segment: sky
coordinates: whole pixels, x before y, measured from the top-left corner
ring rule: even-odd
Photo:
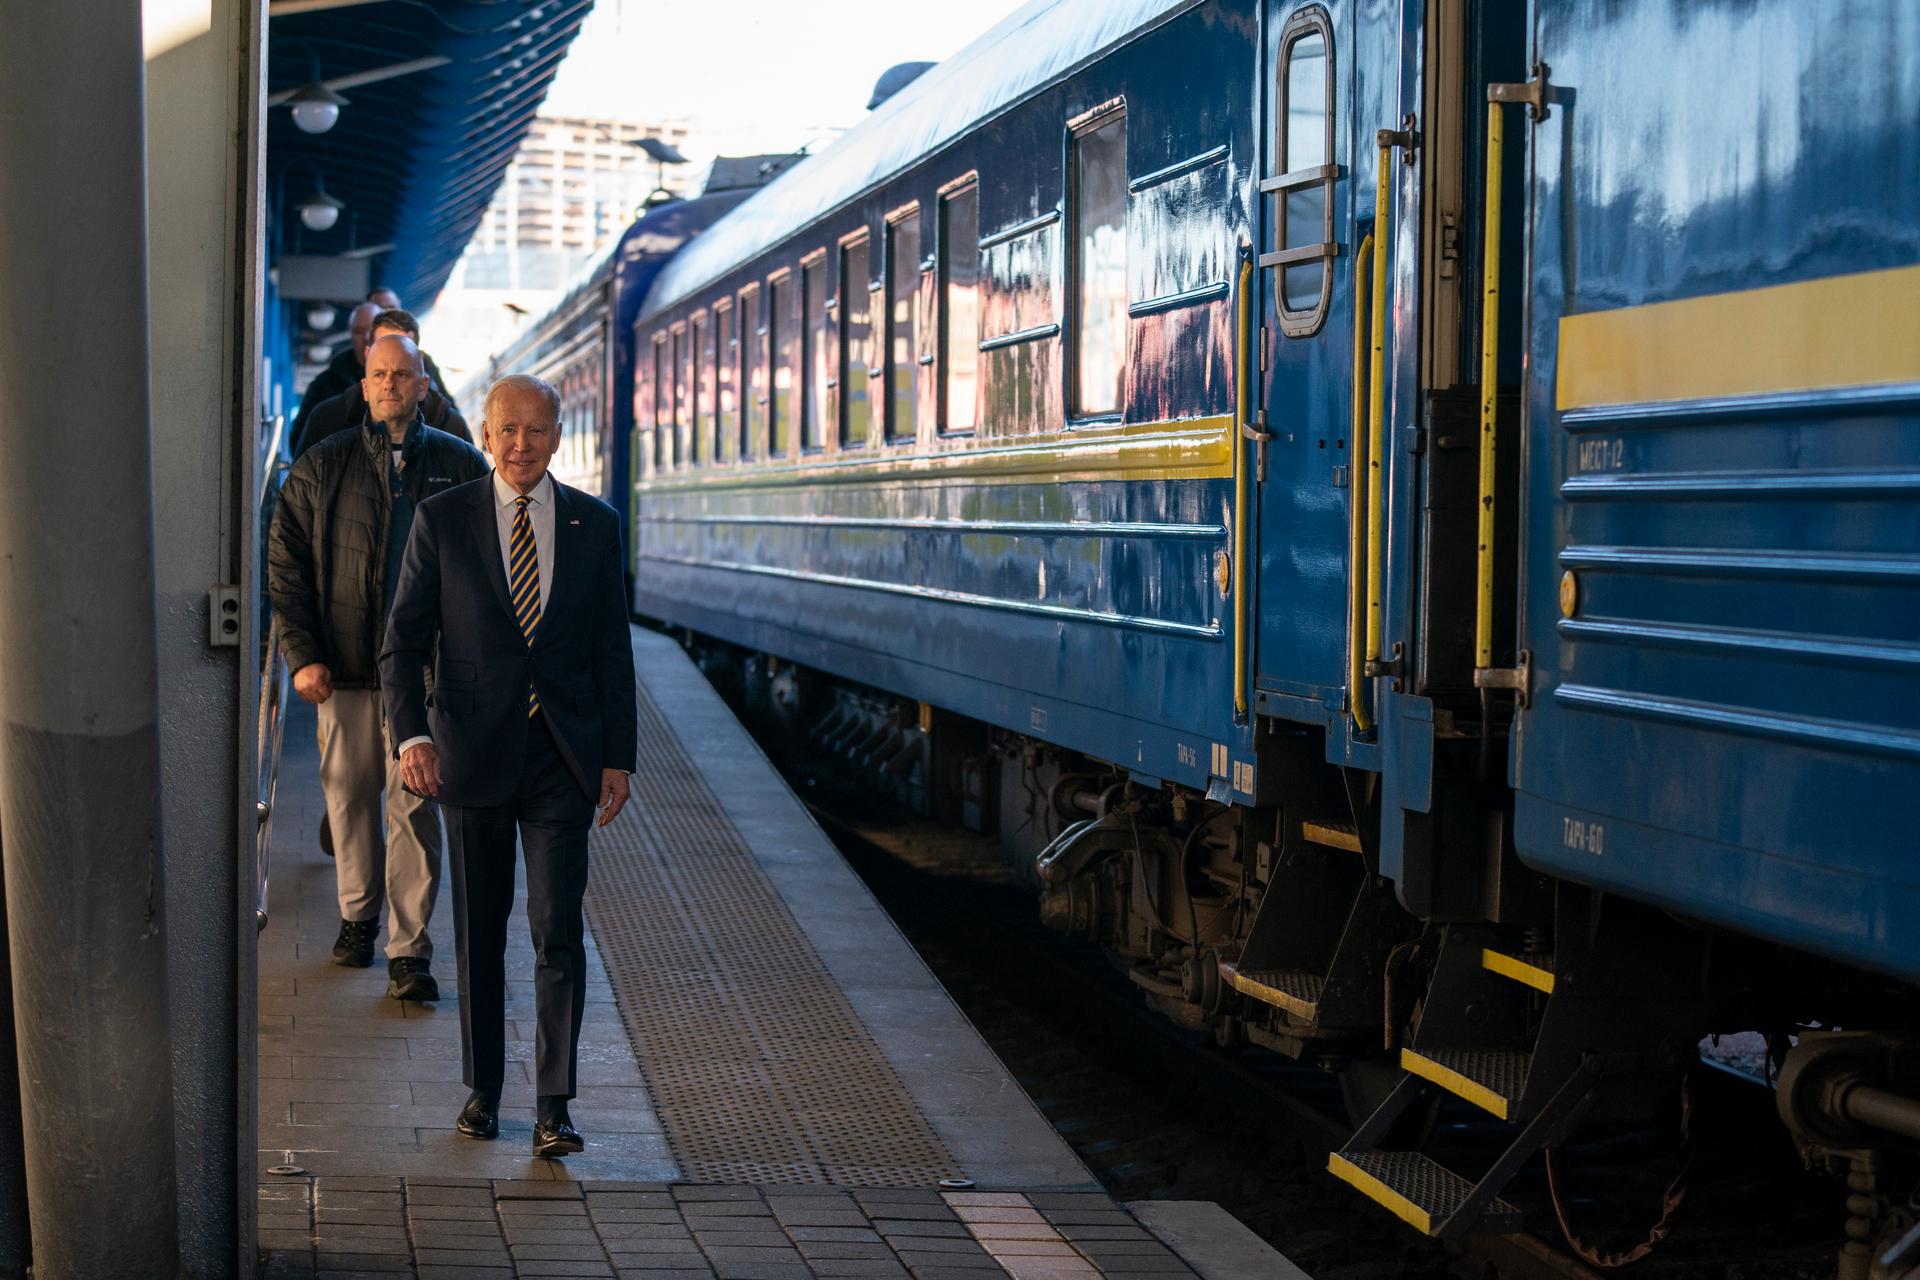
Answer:
[[[900,61],[942,61],[1021,6],[1026,0],[628,0],[598,0],[549,91],[543,112],[649,121],[678,116],[694,124],[710,152],[745,154],[791,151],[858,123],[879,74]]]

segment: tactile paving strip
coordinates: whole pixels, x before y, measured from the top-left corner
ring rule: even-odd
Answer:
[[[612,825],[594,832],[586,909],[622,1016],[669,1142],[686,1178],[701,1182],[818,1183],[852,1186],[927,1186],[962,1173],[840,990],[642,683],[638,690],[639,760],[630,803]]]

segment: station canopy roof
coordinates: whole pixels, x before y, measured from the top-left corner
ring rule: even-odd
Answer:
[[[269,0],[267,168],[269,263],[300,266],[304,287],[283,279],[284,296],[326,296],[329,281],[364,281],[394,289],[408,308],[424,311],[446,282],[499,185],[593,0]],[[313,135],[296,128],[286,102],[296,91],[316,80],[348,99],[331,130]],[[343,206],[332,228],[317,232],[302,224],[299,208],[320,190]]]

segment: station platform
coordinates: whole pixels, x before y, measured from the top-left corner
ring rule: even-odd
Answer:
[[[1090,1280],[1122,1274],[1233,1280],[1301,1274],[1213,1205],[1156,1203],[1137,1214],[1109,1199],[1000,1063],[683,652],[666,636],[634,629],[641,759],[627,810],[593,838],[587,900],[590,987],[573,1116],[588,1149],[563,1161],[531,1157],[532,953],[521,919],[509,936],[509,1073],[497,1142],[471,1142],[452,1129],[463,1098],[448,882],[432,926],[442,1001],[408,1005],[387,998],[383,951],[366,971],[330,963],[338,920],[332,864],[315,843],[322,812],[312,709],[298,702],[287,723],[274,825],[268,925],[260,940],[258,1236],[269,1276],[645,1276],[652,1280],[804,1280],[809,1277],[911,1277],[915,1280]]]

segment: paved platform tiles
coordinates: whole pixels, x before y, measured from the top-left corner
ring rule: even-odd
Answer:
[[[343,1280],[350,1276],[441,1278],[620,1277],[624,1280],[1097,1280],[1194,1280],[1198,1273],[1125,1210],[1100,1193],[940,1192],[920,1189],[720,1184],[322,1177],[263,1186],[260,1193],[260,1240],[269,1253],[268,1280]]]
[[[316,835],[324,808],[317,777],[314,710],[296,701],[286,727],[272,841],[268,926],[259,938],[258,1167],[292,1164],[313,1175],[449,1175],[543,1179],[554,1177],[554,1162],[532,1159],[533,952],[524,927],[524,877],[509,943],[508,1059],[500,1141],[480,1144],[457,1136],[452,1123],[467,1095],[461,1069],[449,883],[443,875],[439,903],[430,931],[436,945],[433,967],[444,997],[433,1005],[388,1000],[383,930],[371,969],[335,967],[329,957],[339,923],[333,864],[317,847]],[[581,1091],[575,1110],[593,1144],[575,1160],[574,1177],[669,1179],[679,1176],[609,986],[604,962],[589,936],[587,1013],[581,1049]]]
[[[426,1006],[387,1000],[384,955],[367,971],[330,964],[337,917],[332,864],[314,844],[321,811],[311,709],[297,703],[289,722],[275,819],[270,924],[260,941],[259,1164],[293,1171],[262,1179],[258,1236],[272,1276],[645,1276],[653,1280],[795,1280],[866,1276],[940,1280],[1083,1280],[1132,1275],[1242,1280],[1298,1274],[1213,1206],[1157,1204],[1137,1218],[1108,1199],[992,1053],[682,651],[666,636],[634,630],[643,763],[627,813],[594,838],[588,900],[589,991],[575,1116],[589,1148],[562,1162],[531,1158],[532,961],[523,923],[510,930],[509,1075],[498,1142],[465,1141],[451,1127],[463,1097],[447,882],[433,926],[443,1000]],[[946,1194],[931,1188],[944,1177],[971,1179],[979,1190]]]

